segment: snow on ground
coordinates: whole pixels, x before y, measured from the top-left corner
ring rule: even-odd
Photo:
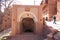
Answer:
[[[47,25],[52,27],[53,28],[58,30],[59,32],[60,30],[60,21],[56,21],[56,24],[53,24],[53,21],[45,21]]]
[[[0,40],[1,40],[2,37],[11,35],[11,28],[7,28],[9,29],[3,31],[3,32],[0,33]]]

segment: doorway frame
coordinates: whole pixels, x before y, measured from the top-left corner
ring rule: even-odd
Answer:
[[[33,32],[30,33],[35,33],[36,28],[36,24],[34,20],[33,19],[34,22],[34,27],[31,28],[33,28]],[[20,25],[22,33],[26,33],[24,32],[23,31],[22,21],[24,18],[23,18],[20,23]],[[30,18],[30,17],[26,17],[26,18]],[[31,18],[32,19],[34,18]]]

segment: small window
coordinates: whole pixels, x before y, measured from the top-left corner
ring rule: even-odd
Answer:
[[[7,15],[10,16],[10,14]]]
[[[7,27],[7,25],[4,26]]]
[[[48,0],[45,0],[45,3],[48,4]]]
[[[9,16],[8,19],[10,19]]]
[[[7,21],[6,19],[5,22]]]
[[[0,21],[0,24],[2,24],[2,18]]]
[[[15,19],[12,20],[15,21]]]

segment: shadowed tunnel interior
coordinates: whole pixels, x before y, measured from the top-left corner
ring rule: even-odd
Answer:
[[[23,32],[34,32],[34,24],[35,24],[33,19],[31,18],[24,18],[22,21]]]

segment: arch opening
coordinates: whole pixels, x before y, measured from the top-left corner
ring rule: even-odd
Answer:
[[[34,32],[34,29],[35,23],[33,19],[34,18],[30,18],[26,17],[28,18],[23,18],[22,21],[22,26],[23,32]]]

